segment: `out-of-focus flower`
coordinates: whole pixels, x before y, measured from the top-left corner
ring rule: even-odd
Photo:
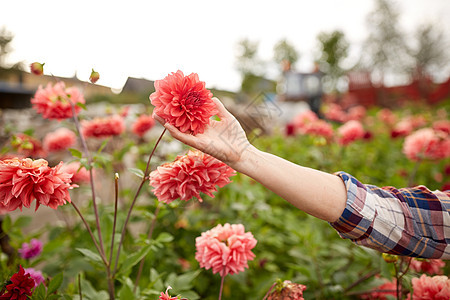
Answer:
[[[389,109],[388,108],[384,108],[379,111],[378,110],[377,116],[380,121],[385,124],[391,126],[396,123],[397,118],[395,114]]]
[[[441,132],[436,133],[433,129],[429,128],[424,128],[417,131],[406,137],[405,141],[403,145],[403,152],[409,160],[417,161],[422,159],[426,159],[435,160],[442,159],[450,157],[450,136],[445,134]]]
[[[319,136],[323,137],[327,139],[331,139],[334,133],[333,130],[332,126],[327,122],[323,120],[317,120],[313,122],[306,125],[305,126],[303,130],[304,130],[305,134],[307,134],[315,136]]]
[[[377,287],[375,287],[371,293],[363,295],[360,296],[361,299],[368,299],[373,300],[371,299],[383,300],[387,300],[391,299],[389,296],[397,297],[397,286],[395,278],[392,282],[387,282]]]
[[[45,282],[45,279],[41,271],[36,270],[32,268],[25,268],[25,273],[28,273],[30,276],[35,282],[35,287],[39,286],[40,284]]]
[[[285,126],[285,132],[286,136],[294,136],[295,134],[295,125],[292,123],[287,123]]]
[[[430,277],[422,274],[420,278],[413,278],[412,281],[413,292],[412,296],[412,300],[434,299],[435,300],[446,300],[450,299],[450,279],[446,276],[436,276]]]
[[[61,167],[61,171],[65,173],[72,174],[72,178],[71,179],[73,183],[78,184],[86,184],[90,182],[90,172],[78,162],[70,162],[72,163],[65,164]],[[94,179],[95,177],[95,170],[93,170]]]
[[[84,120],[81,123],[82,127],[80,132],[86,137],[104,138],[119,135],[123,133],[125,129],[125,124],[123,118],[118,115],[113,115],[113,116],[102,118],[96,118],[92,120],[88,121]]]
[[[20,154],[27,157],[40,158],[47,156],[47,153],[42,146],[41,142],[33,137],[23,133],[16,134],[12,137],[11,146]]]
[[[36,257],[40,255],[42,251],[42,242],[36,239],[31,239],[30,243],[23,243],[22,246],[18,251],[21,257],[25,259],[30,259]]]
[[[100,76],[98,72],[94,71],[94,69],[92,69],[91,73],[89,78],[90,82],[94,84],[99,80]]]
[[[126,118],[128,115],[130,110],[130,106],[128,105],[121,107],[121,110],[120,108],[119,114],[122,118]]]
[[[189,76],[184,76],[183,72],[179,70],[177,72],[173,72],[167,76],[162,80],[155,80],[155,92],[150,95],[151,103],[155,106],[154,113],[162,118],[167,122],[173,125],[181,131],[195,134],[204,132],[205,128],[209,123],[209,119],[218,112],[212,98],[212,93],[205,88],[205,83],[199,80],[198,74],[192,72]]]
[[[44,63],[34,62],[30,64],[30,68],[31,72],[32,73],[39,76],[43,74],[43,66],[46,64]]]
[[[394,127],[391,132],[391,137],[394,138],[406,136],[410,134],[413,130],[414,129],[411,122],[408,120],[403,120],[394,126]]]
[[[155,122],[153,118],[149,115],[144,114],[140,116],[139,116],[137,120],[133,123],[132,128],[132,132],[138,136],[141,137],[149,130],[154,126]]]
[[[191,266],[189,261],[183,258],[179,258],[178,261],[178,263],[181,267],[184,272],[190,269]]]
[[[169,203],[178,198],[183,201],[187,201],[195,196],[201,203],[203,201],[200,195],[200,192],[214,198],[213,192],[217,191],[216,186],[222,187],[231,182],[230,177],[235,175],[235,171],[224,163],[209,155],[197,150],[190,150],[187,155],[178,156],[174,162],[164,164],[160,166],[150,174],[150,185],[154,187],[153,192],[160,202]]]
[[[443,191],[445,191],[450,190],[450,182],[445,183],[443,186],[442,186],[440,190]]]
[[[36,199],[36,210],[41,204],[55,209],[59,206],[71,201],[69,192],[68,190],[75,186],[71,184],[71,175],[60,171],[62,163],[52,168],[49,167],[47,161],[43,159],[33,160],[29,158],[21,159],[15,158],[0,161],[0,206],[12,211],[18,208],[21,210],[23,206],[29,207],[34,199]]]
[[[297,131],[302,134],[305,134],[305,128],[310,124],[318,120],[317,116],[313,111],[309,110],[305,110],[299,114],[293,119],[293,123]]]
[[[251,251],[255,246],[257,242],[251,232],[245,232],[245,227],[241,224],[231,224],[222,225],[220,224],[210,230],[202,233],[201,236],[196,238],[196,252],[195,257],[202,268],[211,269],[214,274],[219,272],[222,277],[228,274],[235,274],[244,271],[244,268],[248,268],[248,260],[253,260],[255,256]]]
[[[331,104],[330,104],[328,108],[325,112],[324,115],[326,119],[333,121],[340,122],[344,122],[347,120],[347,116],[345,112],[340,105],[333,103]]]
[[[348,111],[346,120],[349,121],[351,120],[362,121],[366,115],[366,111],[365,107],[361,106],[362,105],[358,105],[350,108]]]
[[[416,258],[412,259],[410,264],[410,268],[416,272],[425,273],[429,275],[439,275],[443,274],[443,268],[445,267],[445,263],[443,260],[439,259],[414,259]]]
[[[435,121],[432,126],[432,128],[436,131],[441,131],[446,134],[449,135],[450,133],[450,121],[448,120],[438,120],[440,121]]]
[[[44,149],[50,152],[56,152],[65,150],[75,145],[76,141],[76,134],[72,131],[66,128],[62,127],[53,132],[48,133],[43,139],[43,143]]]
[[[168,286],[164,294],[162,291],[161,294],[159,298],[159,300],[178,300],[181,299],[177,296],[173,297],[168,294],[168,291],[173,288],[170,286]]]
[[[31,98],[32,107],[46,119],[55,119],[59,121],[65,119],[71,118],[73,115],[70,102],[73,103],[76,114],[82,109],[75,104],[79,103],[84,104],[85,100],[81,92],[75,87],[66,88],[64,82],[58,82],[53,87],[51,83],[48,83],[45,89],[40,86],[32,99]]]
[[[22,266],[19,266],[19,270],[17,273],[13,274],[10,280],[11,282],[10,284],[6,285],[5,289],[1,291],[0,300],[8,300],[12,299],[17,300],[27,300],[33,294],[32,290],[35,286],[34,278],[31,278],[30,274],[26,273]]]
[[[362,125],[359,121],[352,120],[345,123],[345,124],[338,128],[338,133],[339,135],[338,139],[338,143],[345,146],[359,139],[363,139],[365,131]]]
[[[288,300],[293,299],[300,300],[304,300],[303,295],[303,291],[307,288],[305,285],[294,283],[288,280],[282,281],[280,280],[272,287],[271,291],[267,297],[267,300]]]

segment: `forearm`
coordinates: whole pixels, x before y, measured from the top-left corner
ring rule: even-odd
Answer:
[[[346,205],[347,193],[344,185],[341,179],[334,175],[297,165],[274,155],[259,150],[252,146],[249,146],[242,155],[242,159],[230,166],[236,170],[256,180],[275,193],[298,208],[314,216],[327,221],[332,222],[336,221],[341,215]]]

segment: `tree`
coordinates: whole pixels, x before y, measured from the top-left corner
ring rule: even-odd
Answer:
[[[7,31],[6,27],[2,27],[0,30],[0,67],[4,67],[5,66],[6,58],[7,55],[11,50],[10,44],[14,37],[11,33],[12,32]]]
[[[297,51],[293,45],[289,43],[286,39],[281,39],[274,47],[274,59],[277,64],[283,66],[283,70],[288,69],[295,64],[298,60],[299,59],[299,55]]]
[[[388,72],[397,73],[404,72],[409,56],[408,56],[406,44],[402,34],[398,28],[398,19],[399,15],[389,0],[376,0],[375,9],[367,16],[367,22],[369,29],[369,35],[364,44],[363,53],[367,56],[363,58],[363,63],[381,75],[381,81],[384,82],[384,74]]]
[[[318,34],[317,38],[321,52],[320,56],[318,60],[320,70],[326,74],[325,79],[326,89],[334,91],[336,90],[336,86],[339,79],[345,72],[341,65],[342,61],[348,56],[348,52],[349,44],[345,37],[344,32],[337,30],[329,33],[323,32]]]
[[[259,42],[251,41],[248,39],[244,39],[239,41],[237,47],[238,52],[236,56],[237,60],[237,68],[240,73],[244,76],[249,74],[258,75],[262,72],[263,68],[262,63],[259,59],[257,55],[258,50]]]

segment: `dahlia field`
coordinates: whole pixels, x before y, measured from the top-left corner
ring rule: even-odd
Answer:
[[[91,106],[81,91],[57,81],[39,89],[31,100],[33,112],[52,130],[43,133],[40,127],[22,132],[11,129],[1,133],[7,137],[0,156],[0,210],[1,216],[0,299],[249,299],[450,299],[450,263],[442,260],[414,259],[383,254],[342,239],[330,225],[297,209],[247,176],[238,173],[219,160],[176,141],[154,118],[159,118],[192,135],[202,134],[209,123],[218,121],[215,101],[197,74],[186,75],[177,71],[158,81],[146,107],[137,109],[113,106],[96,116],[90,113]],[[286,124],[274,126],[266,136],[257,129],[248,133],[248,138],[256,147],[301,165],[329,172],[346,171],[365,183],[381,186],[403,187],[422,184],[433,190],[450,190],[450,99],[433,106],[417,102],[394,109],[355,106],[344,108],[335,103],[325,103],[322,118],[309,111],[302,112]],[[46,211],[52,217],[41,221],[42,226],[32,227],[34,212]],[[91,84],[98,80],[99,73],[92,71]],[[32,70],[38,77],[42,70],[34,64]]]

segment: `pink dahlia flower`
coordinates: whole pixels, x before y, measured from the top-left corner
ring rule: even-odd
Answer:
[[[347,116],[345,112],[340,105],[333,103],[331,103],[328,108],[324,115],[325,115],[326,119],[333,121],[341,122],[345,122],[347,120]]]
[[[19,154],[27,157],[40,158],[47,156],[47,153],[42,146],[41,142],[33,137],[23,133],[13,136],[11,144],[16,150]]]
[[[43,276],[42,272],[34,269],[32,268],[25,268],[25,273],[28,273],[32,279],[33,279],[35,283],[35,287],[39,286],[40,284],[45,282],[45,278]]]
[[[389,109],[387,108],[383,108],[385,109],[381,109],[377,114],[378,119],[385,124],[391,126],[396,123],[397,118],[395,114]]]
[[[307,127],[312,123],[317,121],[318,119],[317,115],[312,111],[310,110],[305,110],[298,115],[294,118],[293,123],[295,127],[299,133],[304,134],[306,133],[306,127]]]
[[[199,264],[206,269],[211,269],[214,274],[219,272],[222,277],[228,274],[235,274],[244,271],[244,268],[248,268],[247,260],[253,260],[255,256],[251,251],[255,246],[257,242],[251,232],[245,232],[245,227],[241,224],[235,224],[231,225],[227,223],[223,226],[220,224],[208,231],[202,233],[201,236],[196,238],[196,252],[195,257]]]
[[[424,274],[422,274],[420,278],[413,278],[412,281],[413,292],[412,296],[412,300],[434,299],[435,300],[446,300],[450,299],[450,279],[446,276],[437,276],[429,277]]]
[[[161,294],[158,300],[179,300],[179,297],[175,296],[176,297],[171,297],[168,293],[169,290],[173,288],[170,286],[168,286],[164,294],[162,291]]]
[[[84,104],[85,100],[82,94],[78,89],[73,87],[69,88],[65,88],[65,84],[62,82],[58,82],[53,86],[49,82],[45,89],[40,86],[32,99],[31,98],[32,107],[46,119],[55,119],[59,121],[65,119],[71,118],[73,116],[70,101],[74,104],[75,112],[77,113],[82,109],[75,104],[79,103]]]
[[[348,111],[347,117],[346,119],[347,121],[351,120],[362,121],[366,115],[366,108],[360,105],[359,105],[351,107]]]
[[[403,145],[403,152],[409,160],[417,161],[422,159],[426,159],[435,160],[444,159],[450,156],[450,136],[441,132],[436,132],[430,128],[424,128],[417,131],[406,137],[405,141]]]
[[[125,129],[125,125],[124,121],[122,117],[118,115],[114,115],[109,117],[103,118],[96,118],[90,121],[85,120],[81,122],[82,127],[81,130],[82,134],[86,137],[104,138],[113,136],[117,136],[123,133]]]
[[[160,166],[154,171],[150,173],[150,185],[154,187],[153,192],[160,202],[169,203],[179,198],[184,201],[187,201],[195,196],[201,203],[203,201],[200,195],[200,192],[214,198],[213,192],[217,191],[216,186],[222,187],[231,182],[230,177],[235,175],[235,171],[227,165],[211,156],[197,150],[190,150],[187,155],[182,156],[178,156],[174,162],[164,164]]]
[[[47,161],[43,159],[33,160],[29,158],[21,159],[15,158],[0,161],[0,206],[12,211],[18,208],[22,210],[22,206],[29,207],[34,199],[36,199],[36,210],[41,204],[55,209],[59,206],[71,201],[69,192],[68,190],[75,186],[71,184],[71,174],[65,173],[61,171],[62,163],[52,168],[49,167]]]
[[[13,274],[9,281],[12,283],[8,284],[3,290],[0,290],[0,300],[25,300],[29,299],[33,292],[32,290],[35,286],[34,278],[31,278],[30,274],[26,273],[22,266],[19,266],[19,270],[17,273]]]
[[[177,72],[173,72],[167,76],[162,80],[155,81],[155,92],[150,95],[151,103],[155,106],[154,113],[176,127],[182,132],[187,132],[195,134],[203,133],[206,127],[209,123],[209,119],[218,112],[212,98],[212,93],[205,88],[205,83],[199,80],[198,74],[193,73],[185,77],[182,71],[178,70]]]
[[[132,132],[138,136],[141,137],[149,130],[154,126],[155,122],[153,118],[149,115],[142,114],[133,124],[132,127]]]
[[[316,121],[311,123],[305,126],[304,129],[305,134],[307,134],[317,136],[321,136],[327,139],[331,139],[334,133],[333,130],[332,126],[327,122],[323,120],[318,120]]]
[[[440,121],[435,121],[432,126],[432,128],[436,131],[440,131],[446,134],[450,134],[450,121],[448,120],[438,120]]]
[[[65,173],[72,174],[72,176],[71,181],[76,184],[85,184],[90,182],[90,172],[78,162],[70,162],[72,163],[65,164],[61,167],[61,171]],[[94,174],[94,179],[95,177],[95,171]]]
[[[31,239],[30,243],[23,243],[21,248],[18,251],[21,257],[25,259],[30,259],[36,257],[40,255],[42,251],[42,242],[36,239]]]
[[[49,152],[56,152],[65,150],[73,146],[76,142],[76,134],[72,131],[66,128],[60,128],[55,131],[50,133],[49,133],[44,137],[43,142],[44,148]]]
[[[443,260],[439,259],[425,259],[427,260],[419,259],[421,260],[416,259],[412,259],[410,266],[411,269],[417,272],[424,273],[426,273],[430,275],[439,275],[443,274],[443,268],[445,267],[445,263]]]
[[[359,121],[352,120],[347,122],[338,129],[339,138],[338,139],[338,143],[345,146],[359,139],[363,138],[365,133],[364,129],[362,125]]]
[[[305,291],[307,287],[305,285],[294,283],[288,280],[282,281],[280,280],[272,287],[267,297],[267,300],[288,300],[293,299],[300,300],[304,300],[303,295],[304,289]]]

